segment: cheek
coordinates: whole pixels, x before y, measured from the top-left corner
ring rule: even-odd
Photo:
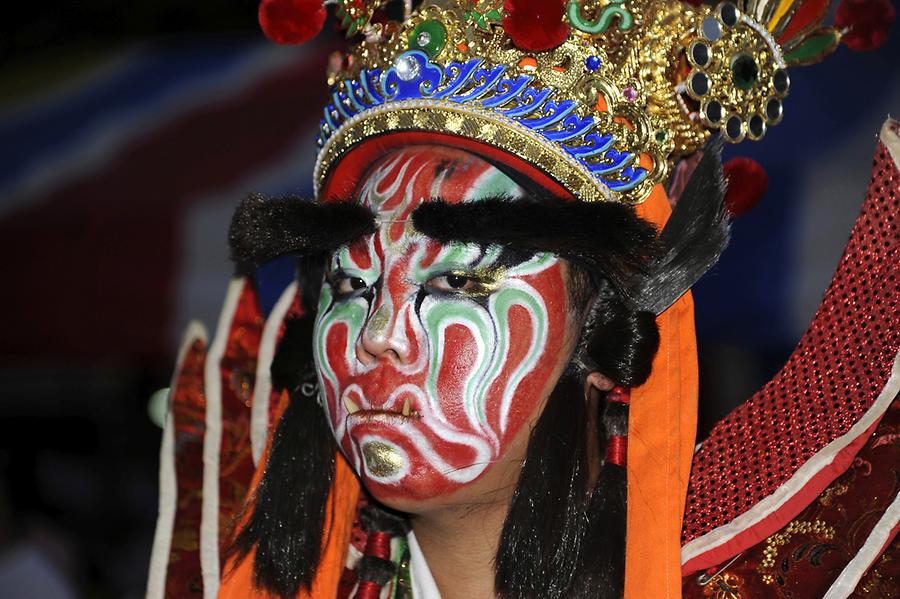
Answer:
[[[544,398],[557,379],[561,364],[566,362],[570,350],[567,346],[568,304],[560,266],[556,265],[538,274],[522,278],[492,296],[487,309],[471,307],[467,318],[455,313],[453,323],[438,328],[431,341],[433,355],[437,357],[433,390],[444,416],[456,426],[479,429],[493,440],[495,447],[511,438],[542,404]]]
[[[313,342],[314,356],[321,387],[326,400],[329,419],[335,425],[339,420],[341,409],[339,401],[342,384],[350,378],[352,365],[355,358],[353,343],[362,328],[366,313],[366,307],[359,301],[331,305],[330,293],[323,292],[323,298],[320,304],[314,332]]]

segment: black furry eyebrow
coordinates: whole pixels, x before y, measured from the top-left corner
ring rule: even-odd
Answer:
[[[240,272],[247,273],[266,262],[287,254],[321,254],[328,253],[360,237],[375,232],[375,218],[370,209],[355,203],[345,202],[333,202],[321,204],[295,197],[267,198],[258,194],[250,194],[236,209],[230,226],[229,241],[231,257]]]
[[[634,273],[644,271],[648,262],[658,254],[657,231],[652,225],[638,218],[633,209],[627,206],[610,202],[589,203],[568,201],[539,202],[498,196],[470,203],[449,204],[439,199],[421,204],[412,213],[413,225],[417,230],[442,243],[456,242],[499,245],[527,252],[551,252],[607,279],[616,288],[626,288]]]

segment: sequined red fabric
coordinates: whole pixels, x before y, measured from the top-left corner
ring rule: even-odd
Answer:
[[[834,439],[843,435],[869,409],[885,385],[900,342],[900,261],[897,222],[900,217],[900,176],[885,146],[878,144],[869,192],[834,278],[812,324],[782,370],[763,389],[717,424],[694,458],[682,540],[690,541],[739,517],[785,483],[797,469]],[[824,481],[812,496],[817,495],[830,481]]]

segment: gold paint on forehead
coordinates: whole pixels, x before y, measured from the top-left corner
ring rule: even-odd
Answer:
[[[387,328],[390,318],[389,310],[388,306],[383,304],[375,312],[371,318],[368,325],[368,330],[371,335],[378,337],[382,335]]]
[[[362,450],[368,470],[374,475],[380,477],[388,477],[396,474],[401,471],[405,464],[404,457],[390,445],[376,441],[372,441],[362,445]]]

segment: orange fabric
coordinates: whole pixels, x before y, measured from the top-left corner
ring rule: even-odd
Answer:
[[[354,520],[360,487],[358,479],[342,455],[337,454],[335,479],[328,502],[326,522],[331,524],[323,540],[323,554],[311,591],[301,590],[295,599],[334,599],[337,594],[339,580],[343,570]],[[252,552],[234,568],[232,562],[226,566],[217,599],[278,599],[272,595],[256,588],[253,583],[253,562],[256,553]],[[269,451],[268,447],[255,472],[249,497],[253,496],[265,469]],[[274,422],[279,420],[287,403],[287,393],[281,396]]]
[[[680,540],[685,498],[696,432],[698,372],[692,296],[688,292],[657,319],[660,332],[660,345],[649,380],[631,392],[627,472],[628,496],[625,599],[674,599],[681,598]],[[661,228],[671,212],[665,191],[658,184],[650,197],[637,208],[638,215]]]

